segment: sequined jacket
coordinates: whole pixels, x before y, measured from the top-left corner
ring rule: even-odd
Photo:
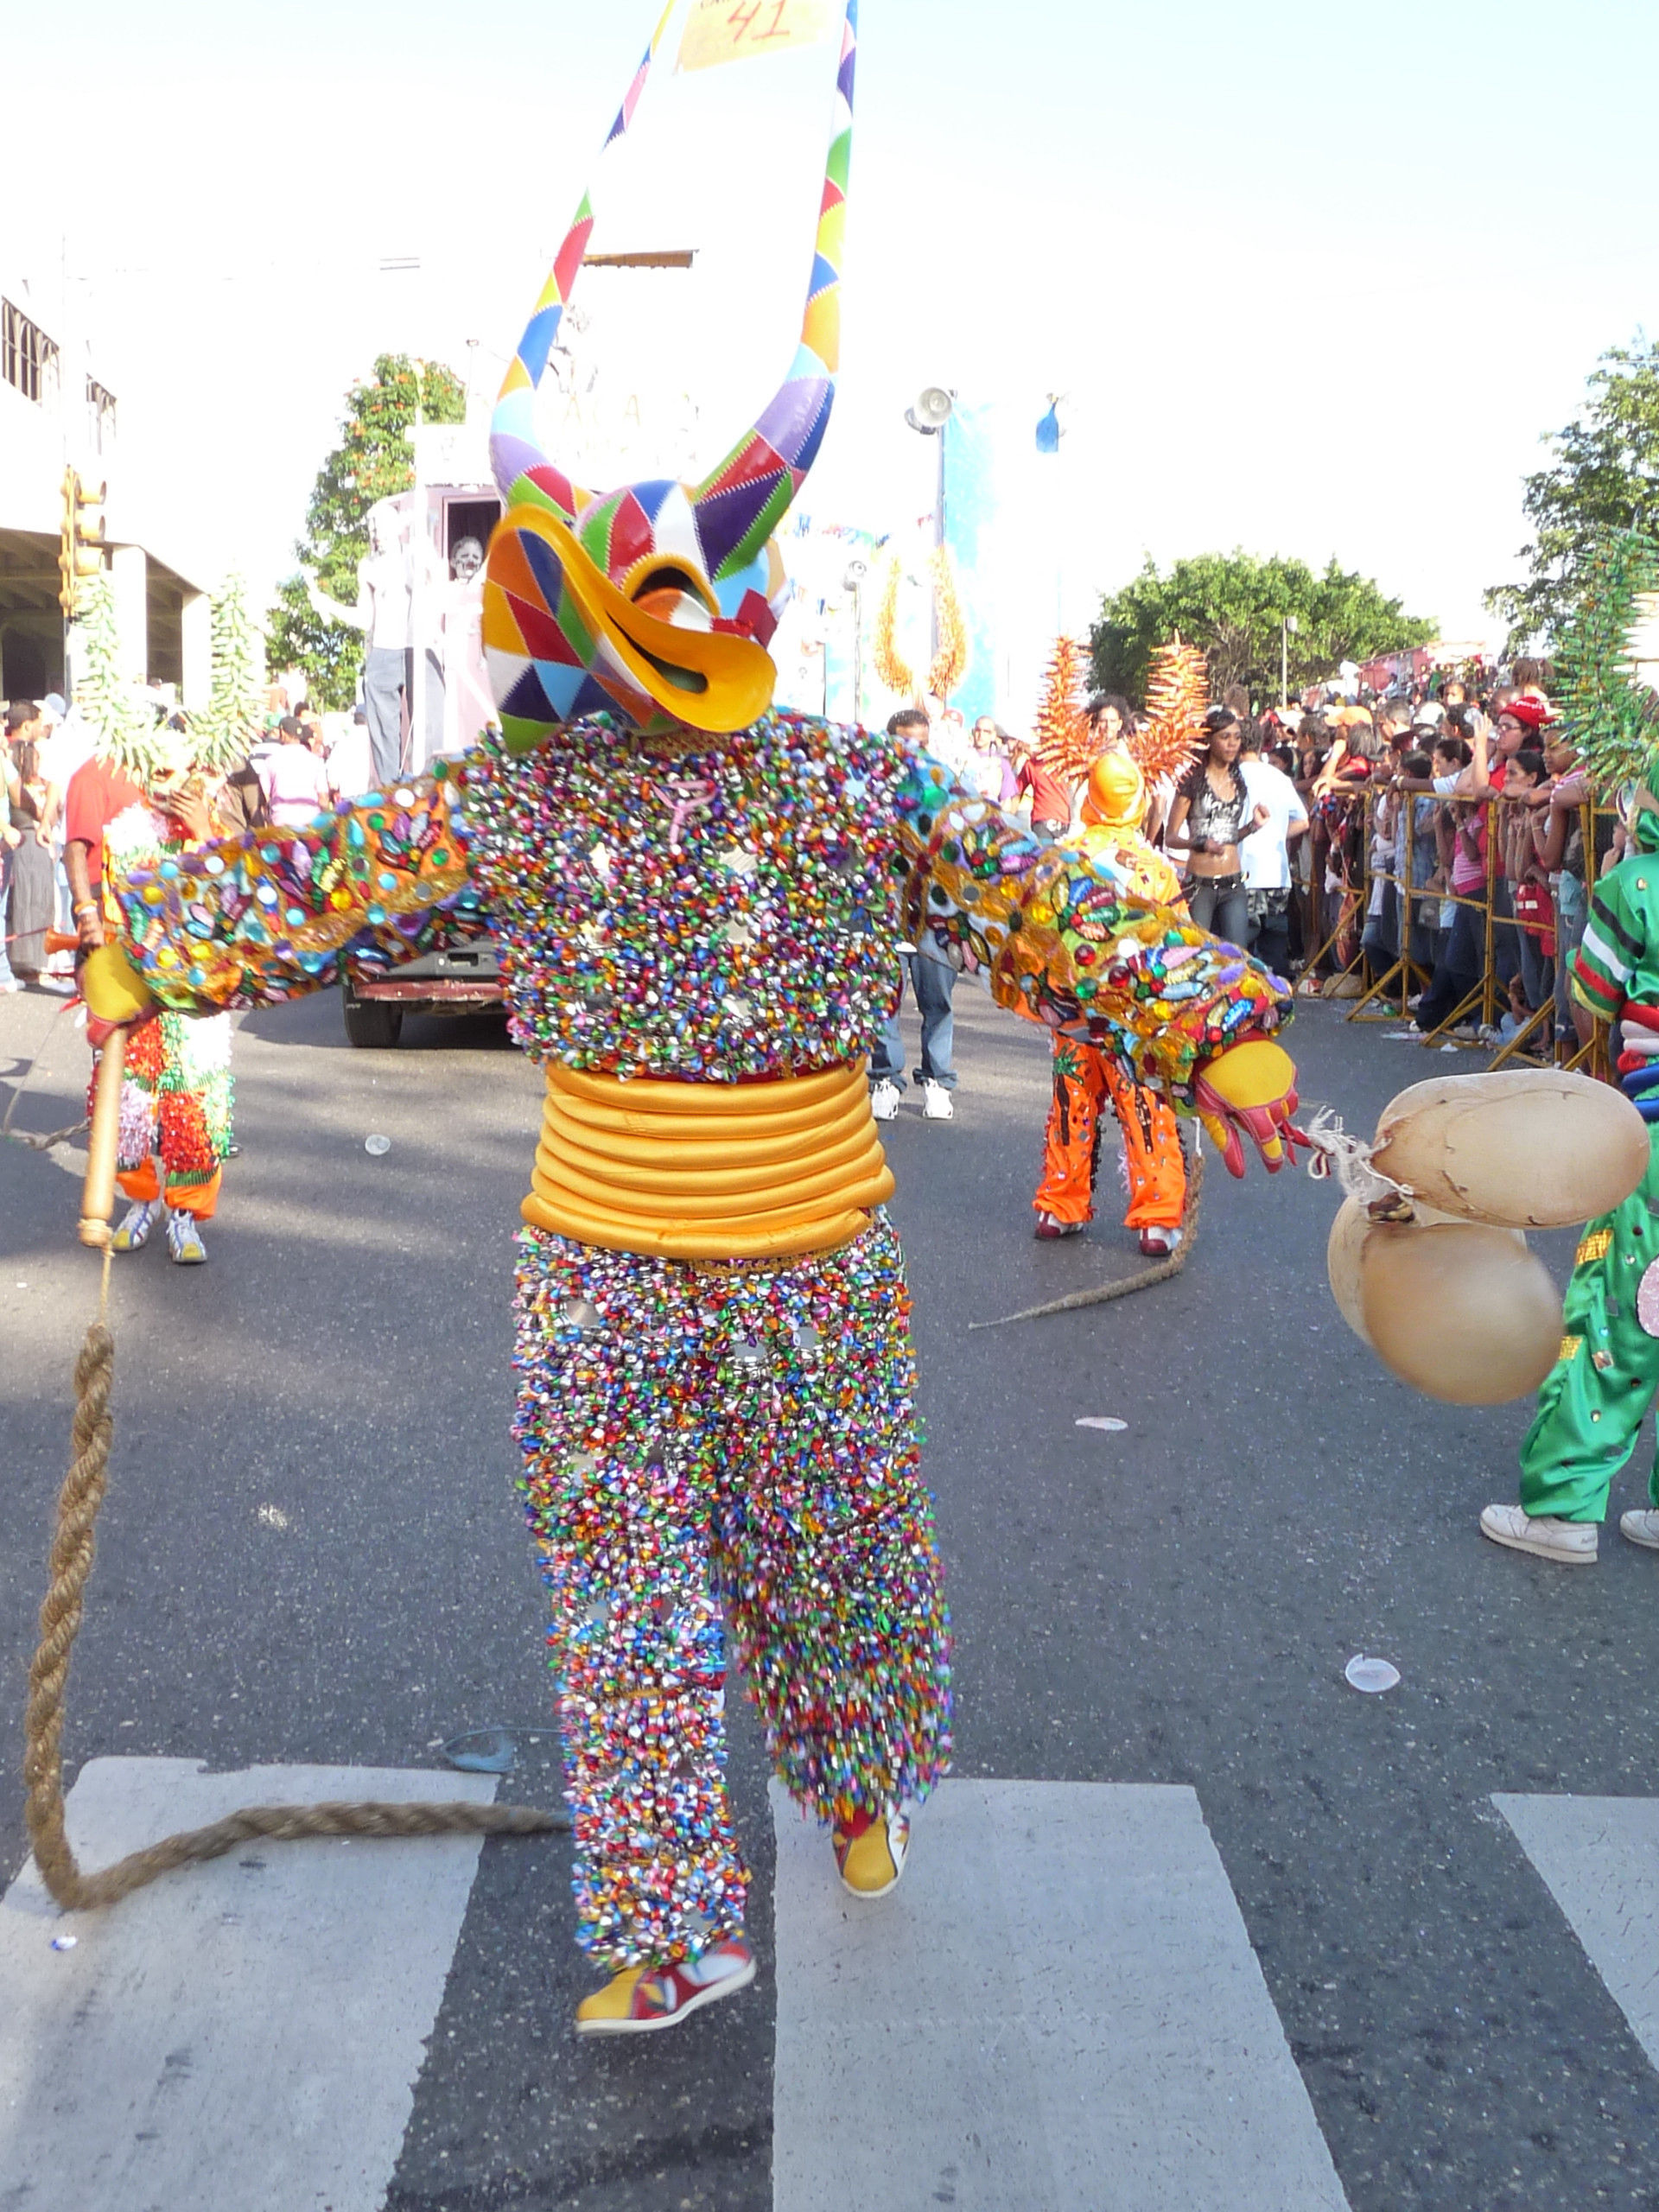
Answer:
[[[463,762],[340,807],[302,830],[250,832],[131,876],[119,892],[127,944],[156,999],[182,1012],[271,1004],[337,981],[344,963],[380,969],[489,929],[499,943],[514,1036],[531,1057],[582,1071],[723,1083],[844,1065],[862,1058],[894,995],[896,950],[915,945],[983,982],[1000,1005],[1116,1051],[1128,1071],[1187,1105],[1195,1070],[1245,1033],[1270,1033],[1290,1014],[1288,993],[1247,956],[1145,898],[1109,855],[1046,845],[904,739],[777,712],[745,732],[686,751],[643,739],[606,717],[573,725],[524,757],[489,739]]]

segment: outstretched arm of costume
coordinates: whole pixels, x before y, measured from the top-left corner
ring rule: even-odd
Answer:
[[[346,959],[356,968],[384,969],[475,936],[487,918],[469,879],[459,772],[450,763],[438,762],[435,774],[318,815],[307,828],[258,830],[201,846],[128,878],[117,887],[123,946],[152,999],[176,1011],[197,1012],[267,1005],[301,996],[336,982]]]
[[[1177,1107],[1193,1109],[1198,1071],[1237,1041],[1273,1033],[1292,1011],[1289,993],[1246,954],[1198,929],[1184,914],[1137,899],[1106,864],[1069,847],[1045,845],[925,755],[916,755],[896,797],[906,859],[905,932],[910,942],[927,950],[926,932],[954,966],[987,983],[995,1001],[1050,1028],[1113,1044],[1139,1081],[1161,1088]]]

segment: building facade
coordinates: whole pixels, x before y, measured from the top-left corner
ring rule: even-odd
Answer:
[[[171,684],[185,706],[206,705],[210,678],[209,604],[200,565],[154,492],[140,491],[122,461],[143,428],[124,419],[118,394],[100,373],[97,349],[77,310],[78,287],[54,268],[24,270],[0,238],[0,699],[35,698],[73,683],[74,639],[60,612],[59,556],[65,470],[73,466],[88,488],[108,486],[104,513],[125,671],[133,681]]]

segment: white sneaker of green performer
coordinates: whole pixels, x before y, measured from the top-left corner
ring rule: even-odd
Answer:
[[[1565,1564],[1590,1565],[1597,1561],[1599,1544],[1598,1523],[1571,1522],[1552,1516],[1529,1516],[1521,1506],[1494,1503],[1483,1510],[1479,1522],[1481,1533],[1496,1543]]]
[[[1620,1517],[1620,1533],[1629,1542],[1644,1548],[1659,1550],[1659,1510],[1649,1509],[1625,1511]]]

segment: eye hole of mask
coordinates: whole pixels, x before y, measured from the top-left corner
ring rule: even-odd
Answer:
[[[637,604],[648,595],[668,590],[678,591],[694,599],[701,605],[707,606],[707,591],[690,572],[677,566],[667,565],[652,570],[639,579],[633,588],[632,598]]]

